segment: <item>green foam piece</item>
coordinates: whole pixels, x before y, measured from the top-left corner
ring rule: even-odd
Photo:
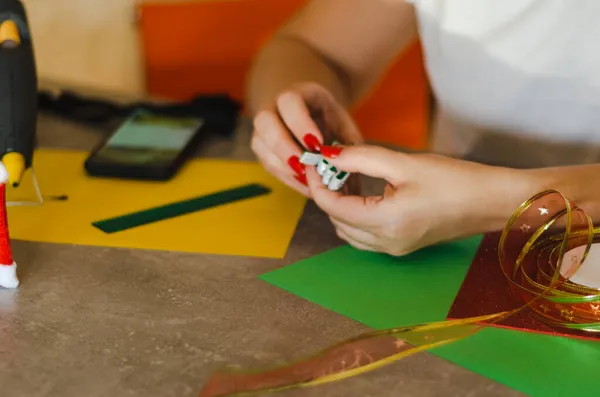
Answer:
[[[460,287],[481,240],[480,236],[474,238],[429,248],[404,257],[396,258],[382,254],[360,251],[348,246],[340,247],[260,276],[263,280],[319,305],[373,328],[380,329],[444,320]],[[488,327],[475,335],[455,343],[430,350],[436,355],[533,397],[583,397],[600,395],[597,370],[600,366],[600,343],[493,327]]]
[[[113,233],[152,223],[219,206],[268,194],[272,191],[267,187],[257,184],[250,184],[198,197],[156,207],[95,222],[91,224],[106,233]]]

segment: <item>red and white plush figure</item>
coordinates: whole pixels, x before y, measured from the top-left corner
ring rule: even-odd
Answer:
[[[19,282],[16,271],[17,266],[13,259],[12,254],[8,225],[6,199],[6,184],[8,180],[8,173],[6,168],[3,163],[0,162],[0,287],[12,289],[19,287]]]

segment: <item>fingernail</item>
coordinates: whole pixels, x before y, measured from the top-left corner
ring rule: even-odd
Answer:
[[[288,160],[288,164],[293,170],[296,174],[301,175],[305,175],[306,171],[305,165],[300,162],[299,157],[294,155],[295,156],[291,156]]]
[[[295,179],[301,183],[306,186],[308,186],[307,179],[305,175],[294,175]]]
[[[310,133],[304,136],[303,140],[306,146],[310,151],[315,152],[319,152],[321,149],[321,144],[316,136]]]
[[[341,153],[343,148],[339,146],[322,146],[321,149],[321,153],[324,157],[331,158],[337,158]]]

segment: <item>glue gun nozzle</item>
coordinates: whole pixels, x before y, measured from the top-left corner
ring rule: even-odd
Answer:
[[[2,162],[6,168],[8,175],[8,183],[14,187],[18,187],[25,171],[25,161],[24,157],[20,153],[14,152],[9,152],[2,157]]]
[[[0,47],[11,48],[17,47],[21,42],[20,32],[18,27],[16,23],[12,20],[6,20],[0,23]]]

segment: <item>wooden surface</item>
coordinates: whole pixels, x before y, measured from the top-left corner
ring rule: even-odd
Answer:
[[[13,255],[18,264],[22,285],[18,290],[0,290],[0,395],[4,397],[196,397],[211,371],[229,365],[260,368],[305,355],[363,331],[366,327],[259,280],[256,276],[341,245],[328,219],[317,207],[309,202],[286,255],[282,260],[220,255],[210,255],[13,241]],[[427,353],[422,353],[360,377],[308,390],[280,393],[273,396],[320,397],[522,397],[519,393]],[[39,144],[44,147],[90,150],[111,131],[103,128],[93,128],[40,114],[38,126]],[[232,139],[213,139],[206,142],[197,155],[215,158],[252,159],[248,129],[241,127]],[[382,188],[380,184],[364,181],[367,191]]]

